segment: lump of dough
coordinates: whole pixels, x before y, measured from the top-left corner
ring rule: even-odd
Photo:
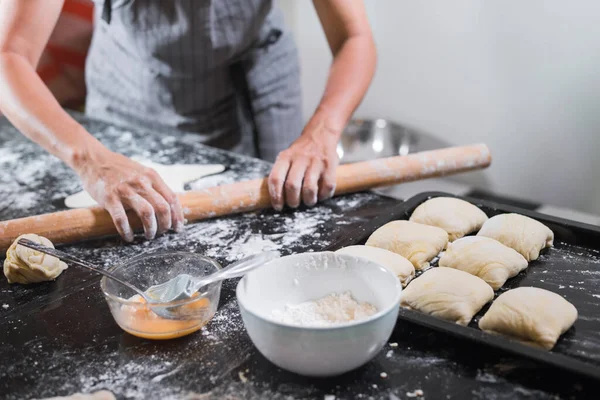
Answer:
[[[448,197],[437,197],[429,200],[423,203],[416,208],[410,217],[410,221],[427,225],[436,226],[443,229],[448,233],[450,242],[469,234],[478,231],[488,218],[486,214],[476,206],[466,201],[460,199]]]
[[[44,237],[33,234],[25,234],[18,237],[13,243],[7,251],[4,266],[4,273],[9,283],[18,283],[25,284],[53,280],[57,278],[68,266],[59,259],[17,244],[20,239],[24,238],[45,246],[54,248],[52,242]]]
[[[415,273],[415,269],[410,261],[398,254],[381,248],[359,245],[350,246],[337,250],[335,253],[346,254],[372,261],[384,267],[396,275],[404,288],[414,277]]]
[[[424,272],[421,276],[413,280],[403,292],[401,299],[401,307],[412,309],[465,326],[469,323],[475,314],[487,303],[493,299],[494,293],[491,287],[478,277],[456,269],[441,267],[437,267]]]
[[[482,236],[471,236],[459,239],[449,245],[447,249],[439,260],[439,266],[452,268],[464,271],[481,278],[495,290],[503,286],[507,279],[514,277],[528,266],[527,260],[519,253],[513,249],[504,245],[496,240]]]
[[[532,287],[521,287],[505,292],[499,296],[479,322],[479,328],[486,332],[508,336],[526,344],[549,350],[553,348],[558,338],[570,328],[576,320],[578,315],[577,309],[561,296],[548,290]]]
[[[553,232],[543,224],[531,218],[517,214],[502,214],[493,217],[486,221],[477,236],[485,236],[496,240],[522,254],[527,261],[532,261],[537,259],[541,250],[547,247],[552,247],[554,236]]]
[[[408,221],[401,220],[389,222],[375,231],[369,238],[366,243],[367,246],[382,248],[398,254],[409,260],[417,270],[423,269],[429,266],[429,261],[438,255],[446,246],[448,242],[448,234],[441,228],[425,225]]]

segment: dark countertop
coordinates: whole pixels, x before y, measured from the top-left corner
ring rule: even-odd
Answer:
[[[598,398],[599,384],[527,360],[506,355],[497,350],[451,337],[399,320],[390,341],[398,347],[388,346],[366,366],[340,377],[325,379],[303,378],[276,368],[258,353],[245,332],[236,304],[234,290],[236,282],[224,282],[218,314],[202,331],[180,339],[162,342],[139,339],[124,332],[114,323],[99,288],[99,278],[72,266],[54,282],[28,286],[10,285],[0,278],[0,399],[28,399],[107,389],[124,399],[259,399],[307,399],[342,398],[405,399],[420,389],[428,399],[511,399]],[[125,245],[118,239],[102,239],[65,247],[69,252],[108,267],[122,259],[145,252],[180,250],[206,254],[226,263],[245,255],[267,249],[277,249],[285,253],[320,250],[360,226],[398,201],[364,193],[334,199],[314,208],[280,213],[269,210],[190,224],[182,235],[169,234],[149,243],[139,239],[133,245]],[[61,198],[80,189],[77,177],[59,162],[22,137],[4,120],[0,120],[0,220],[59,210]],[[146,132],[123,130],[76,116],[93,134],[110,147],[131,156],[143,156],[157,162],[200,163],[221,163],[230,167],[223,175],[202,179],[193,186],[199,187],[264,176],[270,170],[267,163],[197,145],[190,136],[159,136]]]

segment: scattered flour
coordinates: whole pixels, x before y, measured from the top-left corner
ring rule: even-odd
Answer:
[[[484,371],[478,370],[476,376],[476,380],[480,382],[492,383],[496,383],[498,382],[498,378],[493,374]]]
[[[347,322],[363,320],[376,313],[377,309],[372,305],[366,302],[358,303],[352,296],[350,292],[345,292],[341,294],[333,293],[323,298],[294,305],[286,305],[284,310],[274,310],[271,315],[274,319],[283,323],[302,326],[308,326],[317,327],[338,325]]]
[[[248,378],[245,375],[243,371],[239,371],[241,372],[238,372],[238,376],[241,382],[244,383],[248,382]]]

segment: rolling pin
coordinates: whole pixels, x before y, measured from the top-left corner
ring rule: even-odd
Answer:
[[[342,165],[337,170],[335,195],[357,192],[385,186],[485,168],[491,164],[491,155],[487,146],[483,144],[449,148]],[[0,222],[0,251],[5,251],[20,234],[33,233],[46,237],[56,244],[72,243],[83,240],[117,234],[109,213],[99,206],[58,212]],[[271,204],[267,184],[267,178],[219,186],[202,190],[190,191],[179,194],[185,217],[190,222],[215,217],[269,208]],[[142,227],[141,222],[135,214],[129,211],[128,216],[134,230],[139,231]]]

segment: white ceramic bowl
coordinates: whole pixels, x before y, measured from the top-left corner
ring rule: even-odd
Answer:
[[[396,322],[402,288],[398,278],[392,273],[376,263],[349,255],[324,252],[320,253],[307,253],[283,257],[247,274],[238,284],[236,294],[244,324],[253,343],[264,356],[279,367],[302,375],[323,377],[338,375],[354,369],[370,361],[381,349],[390,337]],[[377,308],[378,312],[367,319],[331,327],[303,327],[281,323],[272,318],[273,309],[281,310],[288,304],[295,304],[321,298],[333,293],[341,293],[349,290],[358,302],[369,302]]]

